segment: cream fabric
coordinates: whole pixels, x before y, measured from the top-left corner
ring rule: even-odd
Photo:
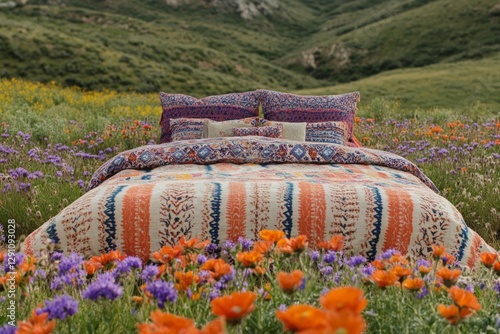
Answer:
[[[306,134],[306,130],[307,122],[293,123],[287,122],[267,121],[265,125],[276,125],[280,124],[283,125],[282,139],[292,140],[299,141],[305,141]]]

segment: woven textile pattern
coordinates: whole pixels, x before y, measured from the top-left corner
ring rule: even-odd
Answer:
[[[200,119],[192,118],[194,119],[186,118],[178,118],[174,119],[170,119],[171,141],[187,140],[198,139],[202,139],[203,131],[205,123],[209,121],[209,119]]]
[[[343,145],[348,145],[348,133],[347,124],[344,122],[323,122],[319,123],[308,123],[306,127],[306,141],[315,142],[323,142],[336,144]]]
[[[340,121],[346,122],[349,135],[349,142],[353,142],[352,138],[354,118],[357,111],[357,103],[360,98],[360,92],[355,92],[338,95],[316,96],[303,96],[267,90],[259,90],[262,98],[262,106],[264,118],[271,121],[294,122],[305,122],[312,123],[317,122]]]
[[[171,94],[160,92],[160,100],[163,111],[161,117],[160,123],[162,130],[160,139],[160,143],[172,142],[170,126],[170,119],[177,118],[206,118],[217,121],[232,120],[258,116],[260,100],[260,93],[256,91],[237,93],[211,96],[200,99],[185,95],[179,94]]]
[[[410,162],[401,157],[380,151],[331,144],[303,143],[263,137],[249,136],[174,142],[169,144],[145,146],[121,153],[107,162],[93,175],[90,190],[28,236],[21,249],[31,255],[43,249],[49,239],[58,243],[64,252],[77,252],[90,256],[116,249],[146,259],[163,245],[175,245],[183,234],[187,239],[198,237],[219,244],[242,236],[256,240],[261,229],[282,229],[289,238],[304,233],[312,246],[339,233],[345,236],[345,252],[364,255],[371,261],[381,252],[390,248],[396,248],[406,254],[427,257],[433,244],[443,245],[463,264],[474,266],[481,251],[494,251],[480,236],[466,226],[461,215],[453,205],[437,193],[432,183]]]
[[[278,125],[270,126],[255,127],[247,128],[233,128],[233,135],[241,137],[242,136],[260,136],[272,138],[281,138],[283,131],[283,125],[277,124]]]

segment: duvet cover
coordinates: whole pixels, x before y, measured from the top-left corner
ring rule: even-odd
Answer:
[[[219,245],[228,240],[234,241],[240,237],[256,240],[261,229],[282,229],[288,237],[305,234],[312,246],[338,233],[345,237],[344,252],[363,255],[370,261],[384,250],[395,248],[406,254],[426,257],[431,251],[431,245],[442,245],[462,263],[472,267],[482,251],[494,251],[478,234],[467,227],[461,215],[453,205],[439,194],[431,180],[410,161],[391,153],[367,148],[356,148],[333,144],[305,142],[250,136],[191,140],[139,147],[119,154],[102,165],[93,175],[86,193],[28,236],[23,245],[24,252],[35,253],[44,248],[47,242],[56,242],[64,252],[78,252],[87,256],[95,255],[118,249],[129,255],[135,255],[145,259],[164,245],[175,245],[183,234],[188,239],[196,237]]]

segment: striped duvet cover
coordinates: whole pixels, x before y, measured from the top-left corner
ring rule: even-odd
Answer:
[[[411,162],[399,156],[387,152],[363,148],[354,148],[332,144],[300,142],[260,137],[231,137],[174,142],[166,144],[145,146],[121,153],[101,166],[94,174],[86,193],[27,237],[22,249],[28,253],[36,253],[50,241],[57,242],[63,251],[80,253],[89,256],[117,249],[145,259],[164,245],[174,245],[183,234],[187,239],[197,237],[217,244],[243,237],[256,240],[261,229],[282,229],[289,237],[304,233],[312,245],[341,233],[345,238],[344,250],[349,253],[360,254],[372,260],[382,251],[393,248],[414,256],[428,255],[433,244],[441,244],[462,263],[473,266],[481,251],[494,251],[479,235],[467,227],[461,215],[451,203],[439,195],[433,183]]]

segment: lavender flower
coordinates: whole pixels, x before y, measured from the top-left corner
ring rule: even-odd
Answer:
[[[329,264],[330,264],[336,261],[337,257],[335,252],[331,251],[327,251],[329,252],[323,256],[323,262]]]
[[[357,267],[366,262],[366,258],[364,256],[360,255],[356,256],[354,256],[349,259],[346,261],[345,261],[348,266],[352,268]]]
[[[5,253],[4,259],[3,263],[4,263],[4,273],[11,272],[10,267],[11,269],[10,265],[14,265],[14,267],[16,267],[23,263],[24,259],[24,255],[21,253],[15,253],[14,259],[14,263],[9,263],[9,257],[10,259],[9,253]]]
[[[61,274],[65,274],[77,267],[81,266],[84,260],[83,256],[80,255],[76,253],[72,253],[66,257],[62,257],[60,262],[59,265],[59,270]]]
[[[238,239],[238,243],[240,243],[243,251],[248,251],[252,248],[253,244],[253,243],[250,239],[246,239],[242,237],[239,237]]]
[[[319,259],[320,255],[318,251],[310,251],[310,254],[309,252],[311,259],[315,262],[317,262]]]
[[[428,294],[429,292],[426,286],[424,286],[421,290],[416,296],[416,298],[421,299],[425,298]]]
[[[153,295],[153,296],[158,302],[158,306],[163,309],[166,301],[173,303],[177,300],[177,292],[175,288],[173,283],[157,280],[147,285],[146,290]]]
[[[78,310],[78,306],[79,302],[75,299],[67,295],[60,295],[55,297],[52,301],[45,301],[45,307],[36,310],[37,314],[45,313],[49,313],[48,320],[57,319],[64,320],[67,316],[71,316],[75,314]]]
[[[101,297],[112,300],[119,298],[123,293],[123,289],[118,285],[114,282],[114,278],[111,273],[104,273],[97,277],[97,280],[90,284],[84,292],[83,290],[82,296],[84,299],[88,299],[96,301]]]
[[[3,325],[5,326],[0,327],[0,334],[15,334],[17,330],[17,328],[18,327],[7,324]]]

